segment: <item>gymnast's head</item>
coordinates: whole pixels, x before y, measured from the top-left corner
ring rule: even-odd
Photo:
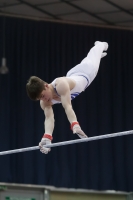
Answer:
[[[46,89],[48,85],[47,83],[38,77],[36,76],[31,76],[28,81],[26,85],[26,88],[27,94],[30,99],[35,101],[40,100],[41,93],[45,90],[46,90]]]

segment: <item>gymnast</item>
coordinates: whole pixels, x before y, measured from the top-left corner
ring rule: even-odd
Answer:
[[[54,128],[54,115],[52,107],[54,104],[61,103],[64,109],[69,122],[70,122],[71,128],[71,129],[75,135],[75,133],[81,138],[86,138],[87,136],[82,130],[78,121],[75,113],[72,107],[71,100],[72,100],[76,97],[89,86],[96,76],[99,68],[100,62],[102,57],[106,56],[108,54],[107,53],[103,51],[107,51],[108,47],[108,43],[104,42],[96,41],[94,45],[90,50],[86,57],[82,60],[80,64],[77,65],[70,70],[68,72],[65,77],[61,77],[57,78],[52,82],[49,84],[46,82],[35,76],[31,76],[28,81],[26,85],[26,89],[28,97],[32,100],[40,100],[40,105],[43,111],[44,111],[45,119],[44,126],[45,132],[39,144],[40,150],[43,153],[47,154],[50,150],[50,148],[43,147],[45,146],[43,145],[47,145],[51,144],[51,142],[53,138],[52,136]]]

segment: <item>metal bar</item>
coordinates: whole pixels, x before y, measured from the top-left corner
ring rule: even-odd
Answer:
[[[133,13],[129,10],[123,8],[125,7],[120,6],[117,4],[109,0],[104,0],[104,1],[113,6],[119,9],[118,11],[124,12],[132,16],[133,16]],[[118,22],[117,21],[117,23],[118,23]]]
[[[90,10],[84,9],[81,7],[67,0],[59,0],[75,8],[81,12],[85,13],[89,15],[90,15],[95,18],[102,21],[103,22],[104,22],[109,25],[114,25],[114,23],[107,20],[99,16],[95,13],[93,12],[88,11]]]
[[[103,135],[90,137],[86,138],[73,140],[61,142],[49,144],[50,145],[44,145],[44,147],[48,147],[49,148],[54,147],[67,145],[72,144],[84,142],[87,142],[97,140],[109,138],[120,136],[128,135],[133,134],[133,130],[129,130],[131,131],[127,131],[115,133]],[[39,146],[32,146],[34,147],[29,147],[25,148],[12,150],[0,152],[0,155],[4,155],[9,154],[18,153],[22,152],[35,150],[39,149]]]
[[[54,15],[51,13],[46,11],[46,10],[39,7],[28,2],[29,1],[22,0],[18,0],[19,2],[28,6],[29,6],[34,9],[44,14],[48,14],[47,15],[54,18],[55,19],[60,19],[55,15]]]

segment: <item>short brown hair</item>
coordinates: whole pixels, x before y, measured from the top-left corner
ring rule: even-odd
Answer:
[[[42,91],[45,90],[45,86],[46,82],[45,82],[41,79],[35,76],[31,76],[28,81],[26,85],[26,89],[28,97],[32,100],[37,100],[39,97]]]

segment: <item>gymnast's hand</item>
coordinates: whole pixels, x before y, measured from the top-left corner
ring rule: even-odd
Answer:
[[[39,142],[40,151],[45,154],[49,154],[47,153],[52,149],[44,147],[44,145],[48,145],[51,144],[52,139],[53,139],[51,135],[49,134],[44,134],[42,139],[40,143]]]
[[[80,138],[87,138],[88,137],[82,130],[78,122],[74,122],[71,124],[71,128],[74,134],[76,133]]]

